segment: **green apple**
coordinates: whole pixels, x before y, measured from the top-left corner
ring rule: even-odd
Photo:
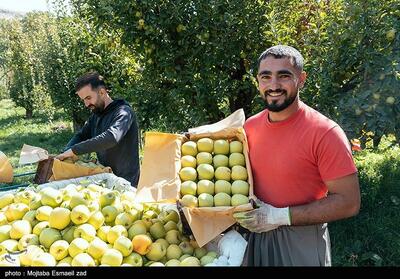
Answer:
[[[215,257],[210,256],[206,255],[202,257],[201,258],[200,260],[201,266],[204,266],[208,264],[213,262],[215,259]]]
[[[207,250],[204,247],[200,248],[202,247],[198,247],[194,249],[194,256],[198,258],[199,259],[200,259],[207,254]]]
[[[11,222],[15,220],[19,220],[23,218],[23,217],[29,210],[29,206],[23,203],[13,203],[9,205],[8,204],[7,208],[4,213],[6,216],[8,221]]]
[[[70,223],[71,219],[70,214],[71,216],[71,212],[69,209],[65,208],[58,207],[51,211],[49,218],[49,226],[53,228],[55,228],[61,230],[67,227]]]
[[[107,226],[108,225],[104,226],[101,226],[97,231],[97,235],[101,240],[106,241],[107,241],[107,235],[109,232],[111,228],[111,226]]]
[[[246,166],[245,159],[244,155],[241,153],[231,153],[229,157],[229,165],[230,167],[237,166]]]
[[[168,231],[167,232],[165,236],[166,242],[167,240],[169,244],[177,244],[181,243],[181,235],[179,231],[175,229]]]
[[[225,193],[222,192],[217,194],[214,197],[214,203],[215,207],[222,206],[231,206],[231,196]]]
[[[121,252],[124,257],[126,257],[132,253],[133,249],[132,241],[126,237],[124,236],[119,236],[115,241],[113,245],[113,248]]]
[[[213,157],[211,153],[205,152],[201,152],[196,155],[196,157],[197,165],[204,164],[212,164],[213,162]]]
[[[141,255],[137,253],[133,252],[131,254],[123,258],[123,259],[122,263],[126,263],[131,265],[134,266],[140,267],[143,266],[143,260]]]
[[[96,230],[91,224],[85,223],[86,224],[82,224],[77,227],[76,228],[74,232],[74,238],[82,238],[90,242],[95,238],[96,234]]]
[[[197,178],[197,173],[195,168],[191,167],[184,167],[180,170],[179,175],[182,181],[195,181]]]
[[[249,183],[245,181],[241,180],[235,180],[232,184],[231,190],[233,195],[236,194],[241,194],[245,196],[248,196],[249,194]]]
[[[170,244],[169,243],[166,239],[162,238],[160,238],[156,240],[155,243],[159,243],[165,248],[163,249],[167,249],[168,248]]]
[[[123,260],[123,256],[121,252],[115,249],[107,249],[103,255],[101,259],[101,264],[104,265],[115,266],[119,266],[121,265]]]
[[[155,239],[163,238],[166,234],[166,232],[164,226],[162,222],[156,222],[150,227],[149,231],[152,237]]]
[[[230,144],[230,152],[233,153],[243,153],[243,144],[239,141],[231,141]]]
[[[165,266],[173,266],[177,267],[175,266],[180,266],[180,261],[177,259],[172,259],[168,261],[165,263]]]
[[[88,197],[83,194],[83,193],[78,192],[73,194],[72,194],[69,205],[70,205],[71,210],[72,209],[77,206],[79,205],[83,205],[87,206],[89,203]]]
[[[168,209],[170,210],[162,211],[166,213],[165,214],[163,217],[163,223],[168,223],[166,222],[172,221],[176,223],[178,223],[180,219],[178,212],[172,209]]]
[[[160,243],[155,242],[150,245],[149,250],[146,254],[146,256],[149,260],[154,261],[158,261],[166,255],[166,250],[164,246]]]
[[[194,249],[190,244],[188,241],[182,241],[179,245],[180,249],[181,249],[183,254],[192,255],[193,255],[194,251]]]
[[[40,221],[36,219],[36,210],[31,210],[29,211],[23,216],[22,220],[28,220],[26,221],[30,222],[31,226],[33,227]]]
[[[390,96],[386,98],[386,103],[391,105],[395,103],[395,98],[392,96]]]
[[[215,258],[214,259],[218,257],[218,253],[214,251],[207,251],[209,252],[205,255],[208,256]]]
[[[197,189],[197,184],[193,181],[192,181],[188,180],[190,181],[185,181],[181,184],[181,188],[180,191],[182,196],[187,195],[185,194],[196,195]]]
[[[49,228],[49,224],[48,221],[44,221],[37,223],[33,228],[32,233],[38,236],[39,236],[43,229],[48,228]]]
[[[213,148],[214,154],[220,154],[225,155],[229,154],[230,150],[229,151],[230,146],[228,141],[223,139],[219,139],[214,141],[214,150]]]
[[[117,208],[115,206],[109,205],[111,206],[105,206],[101,211],[105,219],[105,222],[110,223],[114,222],[119,212]]]
[[[99,202],[95,201],[91,201],[87,206],[90,211],[93,212],[99,211],[101,207],[100,206]]]
[[[41,200],[41,196],[38,194],[37,194],[30,200],[29,207],[31,210],[35,210],[42,206]]]
[[[8,224],[6,225],[4,225],[0,226],[0,242],[3,242],[5,240],[10,239],[10,233],[12,226]]]
[[[184,167],[190,167],[194,168],[198,165],[197,164],[196,158],[190,155],[186,155],[181,158],[181,165],[182,169]]]
[[[39,236],[39,240],[40,244],[44,246],[45,248],[49,249],[50,247],[55,241],[63,239],[62,238],[61,234],[58,230],[51,228],[44,228],[41,232]]]
[[[99,198],[101,208],[105,207],[106,206],[110,205],[115,201],[116,197],[114,192],[108,192],[110,193],[103,194],[100,196],[100,200]]]
[[[147,229],[145,225],[142,223],[135,223],[130,227],[128,231],[128,235],[129,239],[131,239],[136,235],[142,234],[146,234],[147,233]]]
[[[33,197],[36,196],[36,193],[31,190],[23,190],[25,191],[17,192],[15,195],[14,199],[14,203],[20,203],[18,202],[24,203],[28,205]]]
[[[53,256],[49,253],[43,252],[44,253],[39,253],[34,256],[31,262],[31,266],[41,266],[45,267],[54,266],[56,265],[56,261]]]
[[[119,213],[116,217],[115,222],[116,225],[120,225],[124,226],[127,230],[131,227],[134,221],[134,220],[131,214],[126,212],[121,212],[123,213]]]
[[[12,204],[14,201],[14,194],[8,193],[6,194],[5,194],[1,196],[0,197],[0,209],[2,209],[8,205]]]
[[[99,193],[103,191],[104,187],[101,186],[94,183],[91,183],[85,188],[91,191]]]
[[[247,180],[248,177],[247,170],[245,167],[241,166],[233,166],[232,168],[231,179],[234,180]]]
[[[213,182],[209,180],[203,179],[204,180],[200,180],[197,184],[197,194],[199,195],[203,193],[207,193],[213,195],[215,190],[215,186]]]
[[[215,171],[215,179],[218,180],[223,180],[230,181],[231,179],[231,169],[227,167],[218,167]]]
[[[86,252],[89,246],[89,245],[88,241],[82,238],[75,238],[70,244],[69,243],[68,252],[71,257],[74,257],[79,254],[82,253]]]
[[[191,256],[186,258],[181,261],[180,266],[201,266],[200,260],[198,258]]]
[[[213,157],[213,164],[215,169],[217,169],[219,167],[228,167],[229,165],[229,159],[226,155],[218,154]]]
[[[125,227],[121,225],[116,225],[112,227],[111,228],[107,235],[107,240],[110,244],[114,244],[114,243],[118,237],[123,236],[127,237],[128,235],[128,233]]]
[[[19,239],[18,244],[18,249],[21,251],[27,248],[28,246],[33,245],[39,245],[39,239],[37,235],[33,234],[26,234]]]
[[[92,256],[92,258],[96,260],[100,260],[103,255],[108,248],[107,243],[102,240],[99,238],[95,238],[94,240],[90,242],[89,246],[87,249],[87,253]]]
[[[76,229],[76,226],[72,225],[73,226],[69,226],[62,230],[61,233],[63,240],[65,240],[69,243],[71,243],[73,241],[74,237],[74,233]]]
[[[391,29],[386,32],[386,37],[388,41],[391,41],[395,39],[396,35],[396,29],[394,28]]]
[[[183,143],[181,147],[181,151],[183,156],[186,155],[196,156],[198,152],[197,147],[197,146],[196,142],[192,141],[188,141],[184,143]]]
[[[231,193],[231,183],[225,180],[217,180],[215,183],[215,193],[227,193],[229,196]]]
[[[13,222],[11,226],[10,235],[11,238],[14,239],[18,240],[24,235],[30,234],[32,232],[32,228],[30,223],[26,220],[17,220]]]
[[[197,141],[197,148],[199,152],[205,152],[212,153],[214,148],[214,141],[212,139],[208,138],[202,138]]]
[[[174,259],[178,259],[177,260],[182,256],[182,252],[181,248],[177,245],[176,244],[172,244],[170,245],[169,245],[166,252],[166,256],[168,260]]]
[[[192,195],[185,195],[181,198],[181,202],[183,206],[188,207],[198,207],[198,201],[197,197],[196,197]]]
[[[40,221],[48,221],[50,217],[50,215],[53,210],[53,208],[47,205],[46,205],[39,207],[36,211],[36,219]]]
[[[165,265],[163,263],[159,262],[153,262],[147,266],[152,267],[164,267]]]
[[[69,244],[67,241],[63,240],[57,240],[50,246],[50,250],[49,251],[52,256],[58,261],[59,261],[68,256],[68,252]]]
[[[42,249],[35,245],[31,245],[26,247],[26,252],[21,254],[19,257],[20,258],[20,262],[22,266],[31,266],[32,262],[32,259],[36,257],[36,255],[43,253],[45,252]]]
[[[47,205],[53,207],[53,208],[59,206],[63,200],[63,196],[61,192],[58,190],[50,187],[46,187],[48,188],[45,188],[40,191],[41,195],[41,203],[46,206]]]
[[[197,167],[196,171],[197,170],[199,180],[210,180],[214,178],[214,169],[212,165],[208,164],[201,164]]]
[[[198,197],[198,203],[199,207],[212,207],[214,206],[214,202],[213,197],[211,194],[207,193],[201,193]]]
[[[81,204],[74,207],[73,207],[70,215],[71,217],[71,221],[75,224],[79,225],[80,224],[86,223],[89,219],[91,215],[91,213],[87,206]]]
[[[164,226],[166,232],[170,231],[171,230],[176,230],[178,229],[177,224],[179,222],[169,221],[165,223]]]
[[[237,206],[250,203],[249,202],[249,198],[247,196],[240,194],[234,194],[231,198],[231,205],[233,206]]]
[[[81,253],[77,255],[72,259],[71,266],[83,266],[81,267],[96,266],[95,263],[95,262],[91,256],[89,254],[85,253]]]

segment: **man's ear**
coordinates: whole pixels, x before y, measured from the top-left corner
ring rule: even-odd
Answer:
[[[304,71],[302,71],[300,75],[299,82],[299,88],[301,89],[303,88],[307,78],[307,73]]]

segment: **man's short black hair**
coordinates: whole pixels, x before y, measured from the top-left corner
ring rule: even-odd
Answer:
[[[293,66],[300,71],[303,71],[304,62],[304,58],[303,57],[299,51],[293,47],[284,45],[277,45],[269,48],[262,53],[258,59],[258,68],[256,69],[259,69],[262,60],[266,59],[268,56],[272,56],[277,59],[284,58],[289,58]]]
[[[79,77],[76,81],[75,86],[75,90],[76,92],[83,88],[84,87],[90,84],[92,89],[97,89],[101,87],[107,88],[103,77],[99,73],[95,71],[91,71]]]

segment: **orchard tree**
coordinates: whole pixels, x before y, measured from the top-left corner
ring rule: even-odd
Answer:
[[[47,13],[29,13],[21,19],[14,19],[9,21],[6,33],[8,36],[7,40],[9,57],[6,71],[10,71],[9,91],[9,95],[17,105],[25,108],[26,112],[26,118],[32,118],[34,110],[41,110],[47,112],[51,117],[52,113],[52,103],[48,92],[44,74],[45,68],[42,58],[46,43],[46,36],[45,27],[49,19]]]
[[[143,127],[183,131],[196,125],[217,121],[239,108],[244,108],[247,114],[251,114],[257,92],[254,82],[252,70],[253,64],[257,57],[270,41],[264,35],[266,1],[245,1],[241,0],[231,1],[216,0],[212,1],[194,0],[190,1],[172,0],[160,1],[156,0],[138,1],[105,0],[101,1],[86,0],[84,1],[72,1],[76,12],[82,17],[90,18],[98,26],[110,26],[122,34],[122,40],[139,58],[143,69],[141,82],[132,91],[132,97]]]

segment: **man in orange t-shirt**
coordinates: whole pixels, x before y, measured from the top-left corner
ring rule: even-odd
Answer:
[[[304,85],[307,76],[303,69],[303,57],[297,50],[289,46],[278,45],[268,49],[260,55],[257,76],[260,94],[265,102],[266,109],[246,121],[245,128],[249,146],[249,154],[254,180],[254,191],[259,200],[255,201],[258,207],[250,212],[234,214],[238,222],[250,231],[247,248],[243,264],[251,266],[331,266],[331,250],[327,222],[333,221],[356,215],[360,207],[360,195],[357,171],[353,161],[350,145],[344,132],[336,123],[305,104],[299,98],[299,91]]]

